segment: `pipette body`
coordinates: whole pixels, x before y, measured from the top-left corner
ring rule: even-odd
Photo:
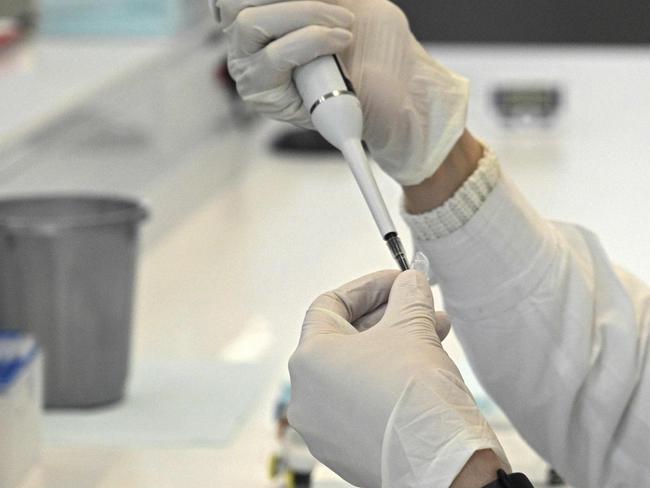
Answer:
[[[402,270],[410,269],[404,249],[373,175],[362,145],[363,119],[361,105],[355,94],[348,88],[335,56],[328,55],[320,57],[305,65],[299,67],[294,70],[294,80],[304,104],[310,111],[312,121],[315,127],[325,139],[342,152],[351,169],[383,238],[386,242],[393,257]],[[218,23],[222,23],[221,12],[216,0],[208,0],[210,10]]]
[[[333,56],[324,56],[294,70],[294,80],[304,104],[310,112],[313,125],[327,141],[340,150],[349,164],[356,181],[370,210],[382,237],[386,242],[393,257],[403,271],[409,268],[405,251],[378,187],[362,145],[363,119],[361,105],[355,94],[347,87],[336,60]]]

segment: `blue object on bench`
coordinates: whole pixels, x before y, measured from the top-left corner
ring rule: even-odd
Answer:
[[[0,395],[14,382],[24,368],[29,365],[36,355],[38,348],[33,338],[29,335],[20,331],[14,330],[0,330]]]

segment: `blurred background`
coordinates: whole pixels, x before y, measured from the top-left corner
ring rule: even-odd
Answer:
[[[17,391],[19,377],[0,383],[0,448],[8,462],[0,463],[0,487],[42,488],[129,487],[349,487],[311,459],[285,426],[287,361],[297,341],[304,311],[315,296],[360,275],[393,266],[346,165],[319,137],[252,115],[238,99],[225,65],[225,43],[202,0],[4,0],[0,4],[0,200],[48,197],[120,198],[147,212],[133,216],[126,231],[129,257],[120,282],[95,255],[85,259],[48,226],[47,247],[0,229],[1,308],[20,312],[0,314],[0,329],[28,331],[44,352],[46,374]],[[405,0],[397,2],[409,16],[414,32],[436,59],[472,80],[469,130],[496,149],[504,167],[537,209],[549,218],[580,223],[599,234],[612,259],[650,282],[649,168],[650,90],[650,4],[646,1],[429,1]],[[52,364],[72,342],[89,364],[68,361],[67,371],[97,368],[105,376],[128,365],[128,379],[114,397],[88,405],[78,399],[58,402],[53,394]],[[453,335],[444,341],[504,445],[515,469],[528,473],[538,487],[562,483],[517,434],[475,380]],[[99,363],[91,358],[112,351],[111,332],[90,336],[84,322],[59,313],[72,301],[100,300],[122,290],[124,299],[102,309],[108,323],[121,313],[124,338],[119,347],[129,361]],[[377,170],[377,177],[394,216],[398,216],[400,189]],[[57,274],[83,259],[82,285],[68,289],[72,274]],[[15,265],[18,256],[35,270],[27,279]],[[32,308],[46,301],[52,302],[36,324]],[[82,249],[101,247],[93,233]],[[90,275],[98,292],[88,299]],[[396,221],[409,246],[408,229]],[[0,203],[0,227],[8,222]],[[41,393],[48,408],[40,413]]]

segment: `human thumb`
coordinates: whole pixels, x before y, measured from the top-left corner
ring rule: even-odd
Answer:
[[[338,296],[335,292],[327,292],[317,298],[307,311],[303,323],[300,340],[301,345],[308,340],[317,336],[330,335],[347,335],[359,333],[350,323],[336,311],[343,306]]]
[[[442,341],[446,338],[449,333],[451,329],[451,322],[450,318],[446,312],[442,311],[435,311],[435,328],[440,341]]]
[[[307,312],[302,328],[301,343],[312,337],[325,335],[342,334],[349,335],[359,333],[351,324],[379,307],[386,302],[393,284],[399,273],[395,270],[386,270],[377,272],[361,277],[346,284],[335,290],[327,292],[319,296],[312,304]]]
[[[390,292],[385,314],[381,323],[392,327],[407,326],[425,326],[435,330],[435,313],[433,299],[430,286],[426,277],[422,272],[410,270],[402,273],[396,278]]]

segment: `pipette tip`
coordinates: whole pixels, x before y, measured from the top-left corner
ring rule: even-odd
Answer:
[[[408,263],[404,249],[401,241],[397,233],[391,232],[384,237],[386,241],[390,251],[393,257],[399,266],[402,271],[406,271],[410,268]]]

